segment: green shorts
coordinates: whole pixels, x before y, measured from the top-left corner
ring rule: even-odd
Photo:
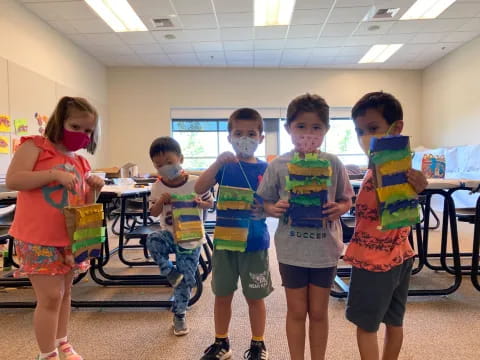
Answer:
[[[237,288],[238,278],[240,277],[244,296],[248,299],[256,300],[266,298],[273,290],[269,268],[269,262],[268,249],[250,252],[241,252],[225,250],[214,250],[213,254],[212,263],[213,267],[212,272],[212,287],[213,293],[217,296],[228,296],[234,293]]]

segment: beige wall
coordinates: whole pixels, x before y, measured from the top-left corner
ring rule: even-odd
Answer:
[[[242,106],[263,107],[286,107],[293,97],[306,92],[316,93],[325,97],[330,106],[351,106],[366,92],[381,90],[391,92],[397,96],[404,106],[405,110],[406,128],[405,133],[413,137],[412,141],[414,145],[420,143],[421,95],[421,71],[368,71],[312,70],[284,69],[280,70],[266,69],[216,69],[174,68],[167,69],[157,68],[113,68],[108,70],[108,105],[111,124],[108,141],[111,164],[121,165],[129,161],[139,164],[141,173],[152,169],[148,156],[148,149],[151,142],[155,137],[170,134],[170,108],[175,107],[238,107]]]
[[[480,55],[480,37],[477,38],[448,55],[426,69],[423,73],[423,77],[422,138],[425,146],[430,147],[453,146],[480,143],[480,67],[479,63]]]
[[[50,114],[59,97],[66,95],[87,97],[98,109],[102,118],[102,128],[107,127],[107,93],[106,68],[92,57],[26,9],[14,0],[0,0],[0,99],[0,112],[6,112],[14,118],[27,118],[32,129],[34,124],[33,113],[36,111]],[[105,166],[107,159],[106,146],[100,146],[100,150],[95,157],[88,157],[93,166]]]

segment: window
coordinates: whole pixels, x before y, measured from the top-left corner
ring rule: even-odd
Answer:
[[[176,139],[180,144],[184,157],[184,162],[183,166],[188,169],[204,169],[209,167],[215,160],[220,153],[227,151],[234,151],[228,140],[227,118],[209,119],[188,119],[174,118],[172,121],[172,137]],[[265,141],[258,148],[255,155],[260,158],[265,158]]]

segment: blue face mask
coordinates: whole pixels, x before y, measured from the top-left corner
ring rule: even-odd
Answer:
[[[172,180],[178,177],[182,174],[182,167],[178,164],[167,164],[157,169],[158,174],[163,178],[165,178],[169,180]]]
[[[258,140],[247,136],[243,136],[238,138],[233,136],[231,139],[231,143],[236,154],[241,157],[245,158],[249,158],[253,156],[259,144]]]

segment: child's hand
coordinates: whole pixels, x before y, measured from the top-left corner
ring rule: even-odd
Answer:
[[[57,170],[54,174],[55,180],[62,185],[68,190],[70,191],[74,191],[78,182],[77,177],[72,173],[71,173],[64,171]]]
[[[265,218],[266,217],[265,215],[264,206],[260,203],[259,203],[257,199],[254,199],[254,202],[251,207],[252,213],[251,218],[254,220],[260,220]]]
[[[96,191],[100,191],[103,187],[105,184],[104,180],[101,178],[95,175],[90,175],[86,180],[87,185],[92,189]]]
[[[203,201],[200,197],[201,196],[197,196],[195,199],[196,204],[197,202],[197,207],[201,209],[209,209],[211,206],[212,205],[211,202],[207,201]]]
[[[326,220],[332,221],[337,219],[342,215],[348,211],[348,209],[344,203],[332,202],[327,202],[323,207],[323,214],[328,215]]]
[[[163,204],[161,205],[166,205],[171,203],[171,197],[170,193],[163,193],[160,198],[159,201]]]
[[[231,163],[238,162],[238,160],[235,154],[234,154],[231,152],[227,151],[222,153],[217,157],[217,163],[224,165],[228,163]]]
[[[287,211],[290,206],[289,202],[286,200],[280,200],[276,202],[277,203],[267,205],[266,203],[265,205],[265,209],[268,215],[279,218],[280,217]]]
[[[407,175],[408,183],[412,185],[417,193],[421,193],[428,185],[428,182],[426,178],[422,172],[417,170],[411,169],[407,170]]]

